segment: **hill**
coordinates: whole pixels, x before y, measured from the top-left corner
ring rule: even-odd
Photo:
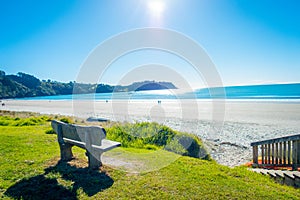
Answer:
[[[88,84],[72,82],[66,83],[48,80],[40,80],[32,75],[20,72],[15,75],[6,75],[5,72],[0,70],[0,99],[11,98],[33,97],[38,96],[64,95],[73,94],[102,93],[121,92],[125,92],[147,90],[175,89],[177,88],[170,82],[160,82],[150,81],[136,82],[126,86],[113,86],[106,84]]]

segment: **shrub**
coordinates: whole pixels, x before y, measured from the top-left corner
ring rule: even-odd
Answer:
[[[187,152],[187,150],[180,144],[178,140],[173,140],[165,146],[165,150],[173,152],[178,154],[185,155]]]
[[[210,157],[203,145],[201,140],[196,136],[191,134],[178,132],[173,130],[167,126],[161,125],[157,123],[142,122],[131,124],[129,123],[112,125],[112,127],[106,128],[107,134],[107,138],[113,140],[121,142],[123,147],[130,147],[146,149],[158,149],[163,148],[169,151],[179,154],[193,157],[198,158],[210,159]]]
[[[135,140],[134,136],[131,135],[125,132],[123,127],[119,125],[116,125],[111,127],[107,129],[106,128],[107,134],[107,138],[113,140],[121,142],[123,147],[133,147],[133,142],[131,141]]]
[[[169,146],[166,146],[166,149],[169,148],[171,152],[172,151],[180,151],[177,153],[184,155],[197,158],[202,158],[208,160],[212,159],[211,158],[204,146],[200,138],[195,135],[190,134],[186,133],[178,133],[173,139],[174,142],[175,140],[174,144],[172,143],[171,142]],[[179,145],[184,149],[184,151],[182,150],[178,147],[176,145]],[[171,145],[175,145],[175,146],[174,147]],[[176,148],[173,150],[171,149]]]

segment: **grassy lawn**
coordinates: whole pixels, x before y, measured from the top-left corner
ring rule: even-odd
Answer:
[[[135,174],[116,169],[106,165],[99,171],[91,171],[87,169],[87,162],[83,150],[74,147],[76,159],[68,163],[59,163],[59,149],[56,139],[56,135],[44,133],[50,128],[49,122],[36,125],[24,126],[0,126],[0,197],[10,199],[85,199],[89,198],[100,199],[221,199],[300,199],[300,192],[292,187],[279,185],[267,177],[249,171],[244,167],[229,168],[210,161],[183,156],[162,150],[155,151],[146,149],[120,148],[110,152],[106,155],[122,160],[125,155],[126,160],[132,162],[137,161],[153,169],[155,164],[174,161],[153,171]]]

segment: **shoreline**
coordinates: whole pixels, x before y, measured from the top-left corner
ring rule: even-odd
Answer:
[[[218,163],[229,166],[235,166],[243,164],[252,159],[252,151],[250,144],[252,142],[271,138],[300,133],[300,126],[298,125],[300,120],[300,103],[266,102],[247,102],[225,101],[225,108],[224,113],[214,109],[211,101],[196,101],[197,105],[190,105],[190,102],[186,101],[179,102],[175,101],[163,101],[158,105],[157,100],[135,101],[110,101],[106,103],[105,101],[95,101],[92,105],[90,101],[75,101],[74,106],[72,101],[40,100],[2,100],[6,106],[1,106],[1,110],[34,112],[44,114],[55,114],[73,116],[81,118],[96,117],[106,118],[112,121],[126,121],[130,122],[141,121],[154,121],[168,126],[176,130],[191,133],[199,136],[206,145],[211,155]],[[218,125],[221,125],[213,135],[212,132],[215,128],[217,119],[221,119]]]
[[[71,99],[73,98],[67,99],[54,99],[48,98],[52,96],[41,96],[46,98],[36,97],[20,98],[16,98],[0,99],[0,101],[53,101],[91,101],[98,102],[115,101],[119,101],[140,102],[149,102],[153,101],[156,102],[159,100],[164,102],[185,101],[209,102],[214,101],[232,102],[244,103],[242,102],[248,103],[246,102],[259,103],[285,103],[300,104],[300,98],[247,98],[217,98],[213,99],[209,98],[190,98],[192,99],[186,98],[187,99],[183,98],[182,99],[178,98],[168,98],[146,99],[130,99],[132,98],[116,99],[112,98],[102,99],[87,98],[83,99]],[[62,96],[66,96],[64,95],[59,95]]]

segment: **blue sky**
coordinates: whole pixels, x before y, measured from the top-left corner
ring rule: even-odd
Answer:
[[[267,83],[300,82],[300,11],[300,1],[255,1],[241,0],[237,1],[209,0],[84,0],[79,1],[63,0],[46,0],[42,1],[34,0],[0,0],[0,68],[8,74],[14,74],[20,71],[34,75],[41,79],[49,79],[67,82],[76,79],[82,64],[92,50],[103,41],[122,32],[137,28],[152,27],[160,27],[174,30],[184,34],[193,39],[204,48],[214,63],[225,85],[238,85]],[[203,86],[203,79],[194,72],[192,67],[180,59],[162,52],[148,50],[143,52],[134,52],[119,59],[111,65],[101,82],[115,84],[119,82],[122,77],[136,66],[151,63],[160,63],[170,66],[187,80],[193,88]],[[152,8],[150,1],[159,1],[162,8],[158,7]]]

